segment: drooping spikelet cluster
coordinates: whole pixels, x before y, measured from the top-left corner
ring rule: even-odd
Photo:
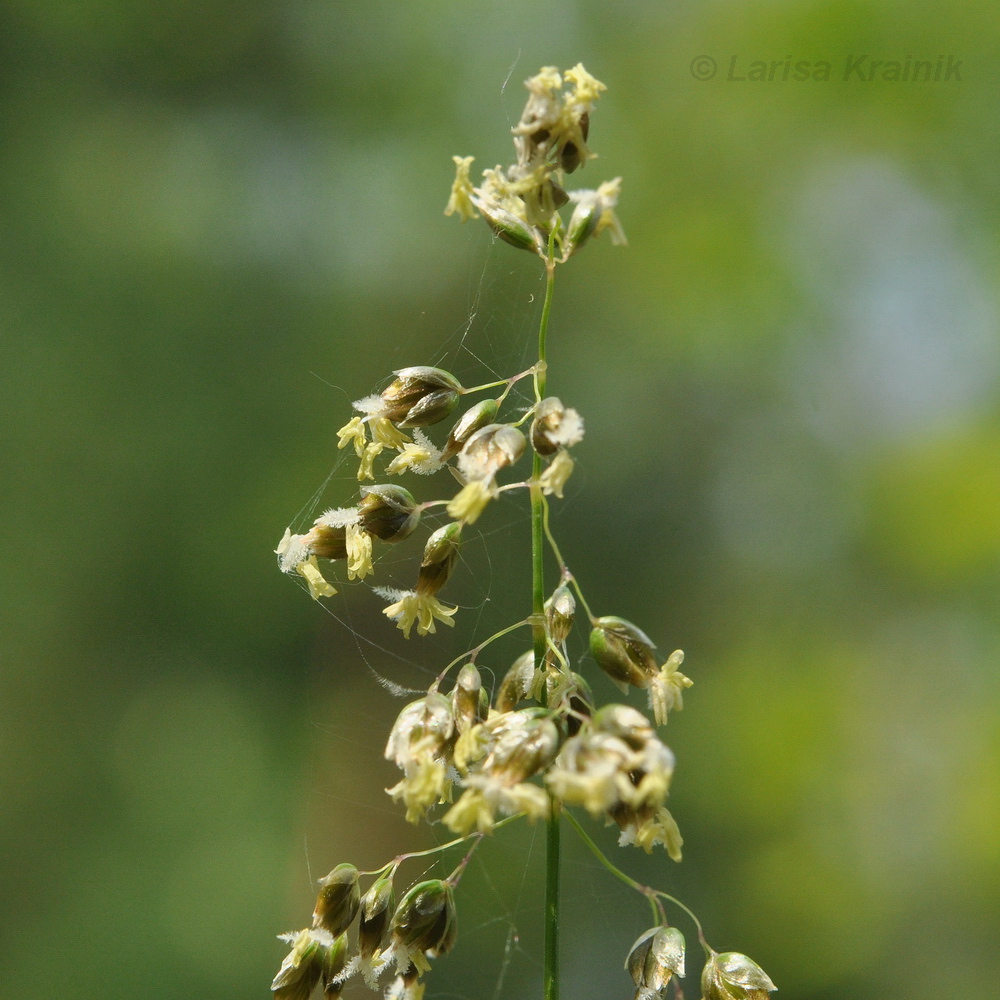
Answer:
[[[361,487],[357,505],[326,511],[302,534],[286,531],[277,549],[281,571],[302,578],[315,600],[337,594],[320,564],[344,562],[348,581],[375,575],[377,545],[405,543],[441,507],[448,519],[431,530],[423,545],[413,589],[372,588],[390,603],[383,611],[407,636],[434,634],[438,622],[452,627],[457,608],[438,599],[459,558],[463,534],[503,492],[522,490],[531,496],[533,559],[532,612],[444,667],[425,694],[403,707],[389,734],[384,756],[402,772],[387,794],[405,807],[407,821],[441,823],[459,838],[366,873],[341,863],[321,882],[311,926],[283,937],[292,946],[271,986],[277,1000],[307,1000],[319,985],[327,997],[339,997],[346,981],[357,972],[372,989],[393,964],[396,974],[384,991],[385,1000],[421,1000],[429,960],[450,950],[456,939],[454,892],[472,852],[483,837],[516,817],[557,822],[565,813],[592,850],[601,853],[569,810],[575,807],[619,830],[619,844],[639,846],[649,854],[658,845],[680,862],[682,837],[666,805],[676,758],[656,732],[684,702],[683,653],[678,649],[659,665],[653,641],[638,626],[620,616],[594,616],[549,529],[549,497],[561,498],[575,463],[569,451],[584,438],[581,414],[545,392],[546,359],[540,346],[539,361],[525,372],[469,389],[448,371],[426,365],[399,369],[384,390],[354,402],[355,415],[337,432],[340,449],[354,448]],[[568,260],[592,236],[608,228],[614,242],[625,242],[615,212],[620,178],[586,191],[565,192],[563,179],[594,156],[587,147],[591,109],[605,87],[580,65],[563,73],[548,66],[526,82],[530,97],[513,132],[516,163],[486,171],[478,188],[470,180],[471,157],[455,158],[457,173],[446,212],[467,219],[481,215],[504,241],[539,254],[546,262],[547,290],[541,330],[545,329],[555,266]],[[664,1000],[685,973],[685,938],[667,922],[663,901],[674,898],[633,881],[604,860],[604,864],[651,901],[659,922],[639,937],[625,961],[639,1000]],[[716,953],[697,927],[707,959],[702,976],[703,1000],[766,1000],[774,985],[755,962],[736,952]],[[584,610],[590,659],[623,691],[645,690],[652,719],[626,703],[598,706],[588,681],[571,667],[578,598]],[[401,862],[470,842],[470,851],[448,878],[417,882],[396,903],[393,883]],[[534,643],[489,690],[477,663],[484,649],[506,633],[530,625]],[[407,488],[375,480],[410,473],[426,477],[444,470],[459,483],[446,497],[419,502]],[[471,405],[436,442],[427,430],[451,417],[465,395],[497,388],[500,392]],[[504,410],[513,386],[531,376],[535,399],[514,413]],[[559,586],[544,600],[544,537],[560,567]],[[511,473],[530,449],[531,472]],[[366,875],[374,880],[362,895],[360,881]],[[573,203],[568,222],[558,212]]]
[[[360,887],[361,874],[353,864],[340,864],[321,881],[311,927],[282,936],[292,946],[271,986],[277,1000],[307,1000],[319,983],[325,997],[339,998],[347,980],[358,972],[372,989],[377,989],[378,979],[395,963],[397,975],[385,991],[386,1000],[421,1000],[424,989],[420,976],[430,968],[428,958],[435,958],[451,950],[457,932],[453,891],[462,871],[458,870],[447,880],[429,879],[411,886],[396,905],[393,881],[402,857],[372,874],[376,877],[363,896]],[[357,919],[355,935],[349,933]]]
[[[475,662],[465,662],[449,695],[440,693],[440,677],[424,696],[402,709],[389,738],[386,755],[404,774],[388,793],[405,805],[411,823],[424,819],[435,806],[453,801],[455,788],[461,794],[440,819],[449,829],[461,835],[490,832],[500,816],[524,815],[531,819],[545,818],[562,805],[580,805],[593,816],[618,825],[622,844],[636,844],[648,852],[659,842],[675,860],[680,860],[682,839],[665,804],[675,763],[673,753],[658,738],[653,724],[633,707],[612,704],[596,710],[589,683],[565,666],[564,648],[575,618],[575,602],[568,587],[562,583],[547,603],[545,629],[549,652],[539,669],[530,650],[517,659],[489,697]]]
[[[622,178],[604,182],[596,188],[566,192],[563,179],[596,156],[588,149],[591,110],[605,86],[579,64],[561,74],[555,67],[544,67],[525,83],[530,95],[517,125],[512,128],[516,163],[484,170],[481,184],[475,187],[470,176],[473,157],[454,157],[456,175],[445,214],[458,214],[463,221],[482,216],[497,235],[514,246],[563,263],[592,237],[607,229],[614,244],[625,244],[625,237],[615,212]],[[564,222],[558,211],[571,202],[573,209],[568,222]]]
[[[451,374],[439,368],[416,366],[396,371],[387,388],[354,404],[359,413],[337,432],[340,449],[352,445],[359,459],[358,480],[374,479],[384,451],[392,455],[383,468],[387,477],[412,472],[424,476],[447,469],[461,484],[452,497],[418,503],[410,491],[395,484],[362,485],[360,502],[354,507],[333,509],[318,517],[309,531],[295,535],[288,528],[276,551],[282,571],[303,578],[315,600],[338,593],[321,570],[320,561],[345,561],[348,580],[363,579],[374,574],[374,542],[398,544],[415,532],[426,510],[441,506],[453,520],[437,528],[426,541],[413,589],[374,588],[391,603],[384,611],[408,637],[414,624],[421,635],[435,632],[436,621],[451,627],[457,608],[443,603],[437,596],[458,561],[463,526],[474,523],[503,490],[539,488],[543,495],[561,497],[574,465],[568,449],[582,440],[584,431],[581,415],[555,397],[547,397],[503,423],[498,417],[510,391],[519,380],[535,374],[535,367],[488,387],[504,387],[500,395],[474,404],[453,424],[445,440],[437,446],[423,429],[448,418],[464,395],[481,390],[464,388]],[[520,461],[528,441],[520,426],[530,419],[531,448],[546,461],[537,475],[501,486],[497,476]]]

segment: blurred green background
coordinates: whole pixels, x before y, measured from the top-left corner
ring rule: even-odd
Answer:
[[[527,610],[527,520],[523,499],[494,505],[472,531],[465,567],[444,593],[464,606],[454,633],[405,642],[365,586],[343,587],[326,612],[275,570],[272,550],[285,527],[354,498],[353,463],[338,464],[335,434],[355,400],[404,364],[442,363],[469,385],[530,364],[541,286],[539,262],[443,215],[455,154],[476,154],[476,169],[507,161],[526,79],[541,65],[583,63],[610,87],[593,118],[594,160],[574,186],[624,176],[620,214],[631,245],[595,242],[558,275],[551,333],[550,389],[586,415],[588,434],[554,528],[596,611],[633,618],[666,650],[683,646],[695,686],[665,735],[679,757],[672,806],[687,840],[684,863],[617,850],[610,832],[595,832],[626,869],[682,896],[700,913],[715,946],[754,955],[788,996],[820,1000],[993,995],[1000,896],[1000,732],[997,691],[1000,541],[998,8],[986,3],[442,2],[9,0],[0,11],[0,300],[6,559],[0,712],[0,962],[7,997],[263,998],[284,949],[273,935],[302,925],[312,905],[310,881],[346,859],[368,869],[440,835],[407,826],[382,789],[396,779],[380,753],[400,705],[373,676],[420,687],[449,658]],[[428,998],[532,997],[540,977],[540,830],[507,829],[482,848],[460,889],[460,943],[430,976]],[[649,913],[566,835],[565,996],[631,996],[622,960]],[[962,59],[961,80],[912,83],[840,79],[848,56]],[[732,58],[831,62],[831,81],[727,81]],[[407,584],[419,541],[384,559],[376,582]],[[521,636],[482,658],[501,672],[525,644]],[[719,63],[713,80],[696,80],[689,67],[703,54]],[[615,695],[587,664],[600,698]],[[419,481],[421,499],[445,489]]]

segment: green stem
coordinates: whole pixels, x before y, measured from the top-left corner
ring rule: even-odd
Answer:
[[[534,649],[537,670],[541,670],[544,666],[547,643],[544,620],[544,604],[545,598],[544,571],[545,499],[537,482],[542,470],[542,457],[536,452],[533,457],[531,489],[532,585],[532,606]],[[534,380],[536,403],[542,399],[546,390],[547,360],[546,355],[547,331],[554,285],[555,267],[552,257],[553,246],[550,238],[550,252],[546,267],[546,288],[538,335],[538,362],[535,367]]]
[[[453,886],[457,886],[472,856],[485,834],[481,832],[473,835],[474,839],[467,853],[460,863],[446,880],[446,882]]]
[[[594,623],[595,619],[576,578],[569,570],[551,531],[549,523],[549,505],[543,496],[543,528],[547,539],[559,564],[563,579],[571,583],[582,603],[590,621]]]
[[[584,842],[605,868],[618,879],[650,899],[661,898],[673,903],[686,913],[696,926],[699,940],[707,954],[712,951],[705,938],[701,924],[696,915],[682,902],[668,893],[645,886],[630,877],[612,864],[586,832],[582,826],[571,813],[566,812],[566,817]]]
[[[566,812],[567,819],[587,846],[609,872],[630,887],[646,895],[655,895],[655,891],[643,885],[632,878],[613,865],[587,833],[579,822],[571,813]]]
[[[435,680],[430,690],[436,690],[452,668],[462,661],[467,660],[474,662],[481,652],[492,642],[531,622],[526,619],[509,626],[495,633],[476,646],[452,660],[441,672]]]
[[[359,872],[364,876],[380,876],[391,869],[394,870],[407,860],[422,858],[442,852],[476,838],[481,839],[483,835],[479,832],[475,832],[428,849],[399,855],[390,862],[376,870]],[[507,817],[495,823],[492,829],[496,830],[522,817],[524,813],[519,813],[512,816]]]
[[[547,822],[546,837],[545,929],[544,973],[543,984],[545,1000],[559,1000],[559,919],[560,839],[560,807],[554,796],[550,796],[550,817]]]
[[[560,863],[560,816],[557,802],[550,795],[550,817],[547,822],[544,926],[543,1000],[559,1000],[559,885]],[[547,643],[544,613],[545,590],[544,581],[544,528],[545,506],[538,479],[542,471],[542,458],[536,453],[533,458],[531,494],[532,596],[533,643],[536,668],[542,670],[546,661]],[[552,238],[546,263],[546,288],[538,335],[538,363],[535,367],[534,382],[536,402],[544,398],[546,387],[546,348],[548,324],[554,285],[555,268]],[[546,694],[544,686],[541,696],[544,704]]]
[[[469,394],[502,386],[506,386],[500,400],[506,397],[515,383],[521,379],[531,375],[535,374],[534,366],[508,379],[503,379],[469,388],[464,388],[460,390],[460,394]]]

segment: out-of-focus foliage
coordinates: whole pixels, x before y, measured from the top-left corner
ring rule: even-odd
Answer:
[[[346,860],[368,868],[429,842],[387,800],[383,738],[399,706],[372,674],[417,686],[460,650],[527,609],[527,519],[520,502],[496,503],[476,526],[500,548],[475,544],[448,594],[464,605],[457,634],[405,643],[365,587],[343,588],[327,615],[275,569],[271,552],[287,523],[353,498],[352,470],[337,467],[334,430],[393,367],[444,361],[466,383],[516,371],[529,359],[541,285],[538,264],[442,216],[455,153],[480,149],[479,167],[505,162],[524,78],[543,64],[584,64],[609,85],[591,134],[601,178],[623,175],[624,251],[596,242],[559,273],[551,329],[550,388],[586,416],[588,435],[555,529],[598,614],[626,614],[666,650],[682,645],[695,685],[666,735],[680,760],[672,805],[687,840],[683,865],[628,854],[629,870],[686,898],[703,916],[715,947],[751,953],[788,994],[810,1000],[993,995],[1000,886],[1000,727],[997,710],[1000,448],[997,234],[1000,204],[996,42],[1000,11],[987,5],[873,3],[344,3],[339,0],[161,3],[11,0],[0,15],[0,308],[5,456],[0,802],[3,992],[13,998],[264,996],[288,930],[311,902],[309,879]],[[540,968],[538,833],[504,829],[473,864],[458,899],[463,936],[430,985],[453,996],[525,996]],[[572,845],[565,874],[567,995],[628,995],[622,960],[648,914]],[[963,59],[960,82],[842,81],[848,56]],[[727,81],[731,55],[740,60],[830,60],[831,81]],[[378,569],[405,582],[419,540]],[[720,65],[714,80],[694,80],[690,62],[707,53]],[[512,641],[483,662],[501,673],[522,647]]]

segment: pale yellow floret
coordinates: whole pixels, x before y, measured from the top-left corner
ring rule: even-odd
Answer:
[[[622,796],[629,804],[637,808],[647,805],[655,805],[660,804],[666,799],[672,775],[671,770],[653,770],[643,775],[628,797]]]
[[[458,611],[457,607],[448,607],[431,595],[412,592],[403,593],[397,602],[384,609],[383,614],[396,621],[398,626],[408,639],[413,625],[417,624],[418,635],[435,634],[435,619],[450,627],[454,626],[453,616]]]
[[[294,534],[287,528],[275,552],[280,557],[279,566],[282,572],[290,574],[297,572],[300,564],[306,562],[313,553],[310,547],[310,535]]]
[[[666,808],[660,808],[655,815],[636,826],[622,832],[619,841],[620,846],[635,845],[640,847],[647,853],[651,853],[654,846],[658,843],[663,844],[670,858],[676,862],[681,862],[683,839],[675,820]]]
[[[606,229],[610,230],[610,238],[613,245],[621,246],[628,244],[623,230],[614,210],[617,205],[621,187],[621,176],[598,185],[597,194],[600,213],[593,235],[598,235]]]
[[[450,791],[450,783],[447,778],[447,770],[444,762],[427,753],[419,756],[413,766],[407,768],[407,773],[403,779],[387,791],[395,801],[402,800],[406,808],[406,820],[416,824],[433,805],[448,798]]]
[[[304,958],[311,952],[314,945],[310,930],[306,929],[293,936],[282,936],[282,940],[288,940],[292,945],[292,949],[285,957],[280,968],[278,976],[280,977],[291,969],[297,969],[301,964]]]
[[[450,197],[444,215],[459,214],[463,222],[473,218],[478,218],[473,202],[473,187],[470,177],[470,169],[474,156],[463,157],[453,156],[453,160],[456,166],[456,176],[452,186]]]
[[[579,804],[596,818],[621,802],[627,801],[633,790],[628,770],[638,764],[637,756],[621,739],[604,735],[593,734],[585,738],[577,737],[567,743],[562,753],[546,776],[546,782],[557,797],[566,804]]]
[[[582,774],[573,774],[556,768],[550,771],[546,780],[556,796],[565,803],[582,805],[595,819],[603,814],[619,800],[619,786],[616,780],[616,771],[607,767],[601,767]]]
[[[564,75],[565,81],[573,86],[573,91],[569,99],[574,104],[585,105],[589,108],[602,92],[607,89],[606,85],[591,75],[584,67],[582,63],[578,63],[575,67],[565,71]]]
[[[306,580],[312,598],[318,601],[320,597],[332,596],[337,593],[336,589],[325,580],[319,568],[316,556],[311,556],[310,558],[300,563],[295,567],[295,571]]]
[[[467,789],[452,808],[442,818],[442,823],[459,836],[465,836],[475,830],[481,833],[491,832],[495,822],[493,810],[481,791],[474,789]]]
[[[507,183],[507,190],[509,194],[522,199],[541,188],[551,175],[552,169],[548,164],[540,164],[531,171],[520,178]]]
[[[526,223],[525,205],[522,199],[514,193],[512,183],[508,180],[502,166],[483,170],[483,183],[480,189],[476,189],[477,196],[482,199],[487,208],[492,207],[505,210],[521,221]]]
[[[542,95],[551,94],[560,89],[562,85],[562,78],[556,66],[545,66],[540,69],[539,73],[525,81],[525,86],[529,91]]]
[[[365,449],[367,439],[362,417],[354,417],[336,433],[339,439],[338,448],[343,450],[352,440],[354,445],[357,456],[361,457]]]
[[[649,702],[657,724],[665,725],[670,711],[680,711],[683,707],[683,689],[693,686],[693,681],[679,671],[678,667],[683,663],[684,655],[682,650],[675,650],[662,667],[659,673],[650,680],[649,689]]]
[[[455,833],[464,836],[475,830],[481,833],[491,832],[497,812],[507,815],[525,815],[530,821],[547,818],[549,814],[549,798],[542,788],[527,781],[508,786],[501,781],[482,774],[470,780],[479,782],[476,787],[467,788],[459,800],[442,818],[442,822]]]
[[[404,473],[415,465],[430,457],[429,453],[412,443],[404,446],[401,452],[386,465],[386,475],[395,475]]]
[[[385,447],[394,448],[402,448],[410,439],[391,422],[386,416],[376,416],[370,419],[370,424],[373,441]]]
[[[432,473],[440,467],[440,453],[431,445],[427,438],[421,435],[423,439],[405,444],[398,455],[386,466],[386,474],[391,475],[401,474],[409,470],[424,475]]]
[[[292,950],[285,956],[276,979],[282,979],[291,969],[299,969],[303,962],[315,953],[317,946],[329,948],[333,942],[332,936],[322,928],[303,929],[296,933],[279,935],[279,939],[292,944]]]
[[[346,528],[347,570],[349,579],[361,579],[374,572],[372,561],[372,537],[357,524],[349,524]]]
[[[480,480],[471,480],[460,491],[449,503],[446,508],[449,515],[456,520],[471,524],[477,520],[487,505],[497,494],[496,486]]]
[[[456,768],[463,773],[467,772],[471,764],[479,760],[484,756],[489,744],[489,736],[482,724],[478,724],[461,734],[456,742],[453,757]]]
[[[584,426],[582,417],[576,409],[567,407],[564,410],[556,427],[548,430],[546,435],[551,442],[566,448],[571,447],[581,442],[584,436]]]
[[[527,782],[523,782],[505,790],[502,803],[502,808],[511,814],[522,814],[532,821],[539,819],[547,819],[550,811],[550,804],[548,796],[544,790],[537,785]]]
[[[539,478],[539,484],[545,495],[554,495],[560,499],[563,499],[563,490],[574,468],[574,462],[567,451],[561,449],[542,473]]]
[[[357,475],[358,480],[361,481],[368,479],[374,480],[374,460],[380,454],[384,447],[381,443],[371,443],[366,447],[362,455]]]
[[[292,542],[292,534],[290,528],[286,528],[282,538],[274,552],[280,556],[283,556],[288,550]]]

